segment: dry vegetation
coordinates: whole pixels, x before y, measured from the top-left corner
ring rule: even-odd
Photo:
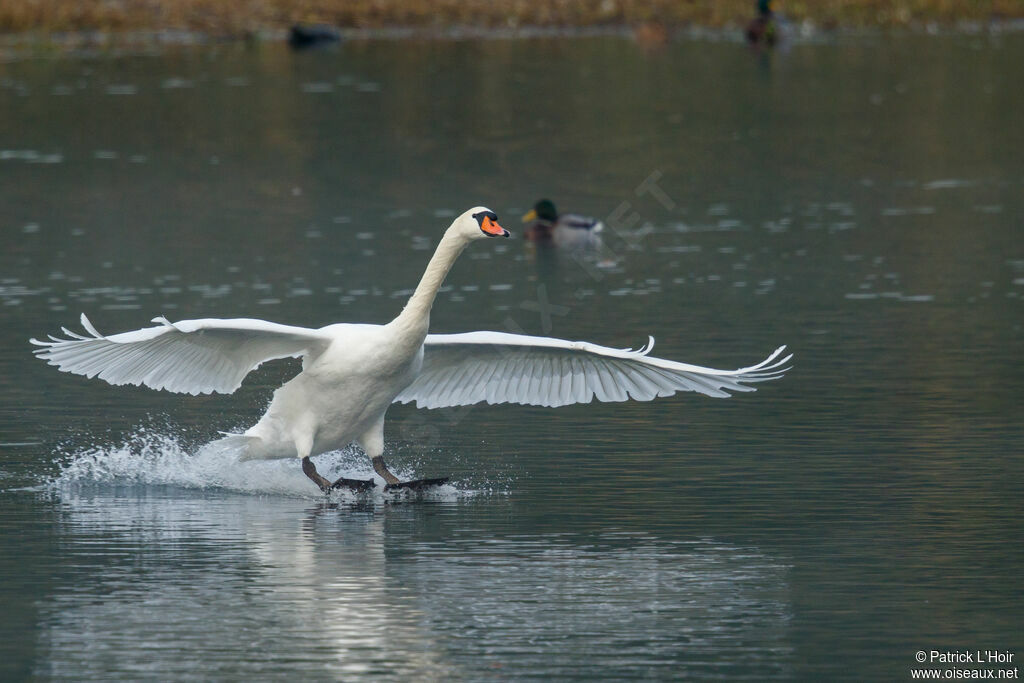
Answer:
[[[131,31],[187,30],[222,36],[281,30],[295,23],[322,23],[355,28],[409,27],[440,28],[456,25],[481,27],[629,25],[655,22],[670,26],[694,24],[714,27],[741,24],[753,16],[753,0],[0,0],[0,33],[101,31],[108,32]],[[807,19],[821,26],[895,26],[934,21],[947,23],[1024,17],[1024,0],[777,0],[777,6],[796,22]]]

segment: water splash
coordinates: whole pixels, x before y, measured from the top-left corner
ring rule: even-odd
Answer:
[[[64,451],[59,471],[45,486],[57,492],[92,486],[120,486],[137,487],[162,486],[196,490],[219,489],[241,493],[282,495],[320,500],[324,497],[302,472],[297,460],[240,461],[238,449],[216,441],[199,447],[189,446],[187,437],[163,430],[141,428],[120,444],[87,447]],[[315,458],[318,469],[326,478],[374,479],[377,485],[371,492],[356,494],[343,489],[329,494],[332,500],[357,500],[388,501],[414,499],[450,501],[477,495],[481,491],[459,488],[451,484],[433,488],[424,492],[383,492],[383,479],[375,476],[366,455],[354,447],[321,455]],[[421,475],[398,467],[391,467],[402,479],[414,479]]]

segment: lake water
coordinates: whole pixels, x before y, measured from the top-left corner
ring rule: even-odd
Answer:
[[[385,680],[655,679],[908,680],[917,650],[1004,650],[1023,658],[1024,326],[1024,34],[862,37],[798,44],[769,56],[730,41],[686,40],[649,51],[622,37],[444,41],[355,40],[331,51],[294,54],[279,46],[217,45],[137,53],[10,59],[0,64],[0,391],[0,678],[50,680],[346,680],[363,673]],[[255,317],[308,327],[343,321],[385,322],[398,313],[450,218],[476,203],[493,207],[510,230],[540,196],[607,222],[605,251],[582,260],[514,240],[474,244],[456,265],[434,308],[432,331],[504,330],[637,347],[654,334],[656,355],[726,369],[755,363],[783,343],[797,355],[787,377],[726,401],[686,393],[650,403],[596,404],[555,409],[495,405],[429,412],[398,405],[389,412],[387,457],[403,477],[451,476],[454,483],[419,499],[319,494],[293,461],[236,465],[195,455],[218,432],[252,425],[294,363],[261,367],[235,395],[195,398],[105,383],[60,373],[31,356],[27,338],[77,327],[80,311],[106,333],[146,327],[150,318]],[[366,477],[373,472],[361,452],[321,455],[321,472]]]

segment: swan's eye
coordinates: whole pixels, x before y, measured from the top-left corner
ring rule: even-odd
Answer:
[[[484,224],[484,220],[488,218],[492,221],[497,222],[498,218],[496,214],[490,211],[483,211],[472,215],[473,217],[482,228]]]

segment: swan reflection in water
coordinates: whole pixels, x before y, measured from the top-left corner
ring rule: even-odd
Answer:
[[[292,676],[301,671],[315,676],[344,677],[384,671],[406,679],[435,680],[452,672],[442,660],[443,650],[423,625],[424,617],[398,586],[389,585],[385,562],[384,516],[354,511],[339,516],[336,504],[297,499],[179,492],[149,488],[118,496],[104,491],[62,493],[67,562],[76,568],[74,580],[44,614],[45,677],[84,679],[156,674],[163,680],[228,676]]]
[[[369,673],[404,680],[432,680],[486,676],[663,675],[757,666],[761,680],[790,674],[788,565],[759,551],[711,541],[666,542],[641,534],[596,534],[583,539],[545,534],[498,538],[474,513],[474,507],[512,504],[491,499],[437,504],[340,506],[308,499],[147,486],[116,487],[105,484],[59,488],[66,571],[52,601],[43,607],[38,676],[85,678],[157,676],[165,680],[193,676],[304,676],[338,678]]]

